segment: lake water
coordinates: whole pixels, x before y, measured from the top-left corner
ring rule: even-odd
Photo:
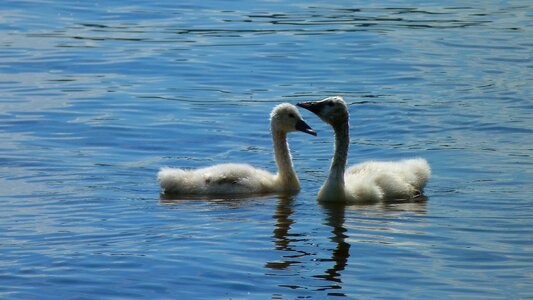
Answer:
[[[486,1],[472,5],[459,1],[329,1],[204,1],[179,4],[138,1],[5,1],[0,2],[0,293],[2,299],[362,299],[373,298],[533,299],[533,4],[529,1]],[[295,166],[302,183],[302,191],[294,197],[269,196],[246,199],[179,200],[162,197],[155,175],[161,166],[196,168],[224,162],[245,162],[274,171],[268,114],[277,103],[316,100],[340,94],[350,103],[351,123],[350,164],[372,159],[397,159],[420,156],[429,160],[434,172],[426,189],[426,202],[324,206],[316,202],[316,194],[325,177],[332,152],[332,129],[306,110],[301,113],[318,134],[318,138],[296,132],[289,136]]]

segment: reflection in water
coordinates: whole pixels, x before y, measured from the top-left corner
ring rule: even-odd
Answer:
[[[184,202],[199,201],[206,201],[210,202],[227,204],[230,206],[238,206],[244,202],[247,201],[259,200],[271,198],[273,194],[248,195],[244,194],[240,195],[221,195],[217,196],[201,195],[180,195],[168,193],[160,193],[160,204],[175,204]],[[288,193],[285,197],[290,197]]]
[[[272,261],[265,264],[266,268],[278,270],[286,270],[291,266],[299,263],[298,258],[310,255],[310,253],[293,248],[291,243],[301,241],[302,234],[298,234],[290,233],[290,229],[295,222],[291,217],[294,211],[294,196],[280,196],[279,201],[274,214],[273,217],[276,221],[275,227],[273,231],[273,237],[276,250],[291,253],[283,256],[284,259],[280,261]]]
[[[345,219],[346,204],[342,203],[320,203],[325,212],[325,224],[331,227],[331,233],[330,240],[336,245],[332,252],[330,259],[322,259],[322,261],[329,262],[333,262],[333,266],[325,270],[324,274],[320,275],[316,275],[313,277],[324,279],[332,283],[329,285],[321,288],[318,290],[337,290],[342,288],[341,272],[346,268],[350,254],[350,244],[346,240],[348,236],[346,235],[347,229],[344,227]],[[335,292],[334,295],[339,296],[344,296],[344,293]]]
[[[427,1],[413,7],[405,1],[355,2],[283,1],[213,1],[191,2],[109,1],[89,2],[46,1],[46,8],[37,1],[4,1],[0,7],[0,155],[2,212],[0,216],[0,298],[30,298],[53,293],[65,298],[168,298],[191,299],[228,298],[269,298],[266,293],[279,293],[277,299],[327,299],[329,291],[355,298],[524,298],[532,297],[533,221],[531,202],[532,113],[532,0],[488,1],[469,7],[460,1]],[[358,128],[351,145],[357,148],[353,160],[381,159],[392,160],[413,155],[427,156],[436,171],[428,190],[431,202],[322,207],[313,200],[331,150],[331,136],[294,139],[294,160],[302,175],[302,190],[296,198],[254,197],[250,199],[163,197],[152,201],[160,191],[153,174],[162,166],[176,164],[188,168],[232,160],[257,162],[264,167],[271,165],[271,140],[263,130],[266,120],[255,117],[282,100],[294,103],[339,94],[352,102],[353,126]],[[328,129],[306,114],[321,130]]]
[[[351,240],[348,231],[352,226],[346,225],[346,211],[352,211],[369,212],[378,214],[400,212],[404,212],[416,214],[426,214],[427,197],[420,197],[413,201],[390,201],[371,205],[365,204],[325,203],[319,203],[324,213],[324,224],[330,228],[329,240],[335,245],[330,249],[325,249],[332,252],[329,258],[317,258],[316,261],[327,266],[321,274],[311,276],[327,283],[313,289],[320,291],[324,291],[331,296],[348,296],[340,291],[343,287],[342,272],[348,267],[351,245],[354,241],[353,236]],[[273,217],[275,221],[272,237],[276,250],[284,252],[282,259],[266,262],[265,268],[278,271],[293,271],[304,276],[297,270],[290,270],[296,265],[304,264],[306,259],[317,255],[301,249],[307,246],[306,240],[311,239],[304,234],[290,233],[291,230],[297,222],[293,217],[295,211],[294,196],[279,196],[277,205]],[[293,289],[306,288],[299,285],[281,284],[280,287],[287,287]],[[389,231],[394,231],[398,228],[385,228]],[[367,220],[363,218],[359,221],[366,224]],[[389,227],[393,225],[385,222],[384,226]],[[364,225],[362,230],[368,230],[368,226]]]
[[[426,209],[427,197],[423,196],[411,201],[389,201],[373,205],[359,204],[332,203],[322,202],[319,203],[324,211],[324,224],[331,228],[331,232],[330,241],[335,244],[335,248],[331,250],[331,257],[326,259],[321,259],[322,262],[333,262],[333,265],[325,270],[323,274],[312,276],[323,279],[331,283],[318,290],[341,290],[343,282],[341,278],[342,272],[347,267],[350,255],[350,249],[351,245],[347,240],[349,237],[347,226],[345,225],[346,219],[346,210],[370,210],[378,212],[383,211],[387,212],[394,211],[401,211],[419,214],[426,214]],[[328,295],[345,296],[345,294],[337,291],[333,293],[329,291]],[[389,230],[394,230],[390,227]]]
[[[397,228],[398,224],[393,221],[379,223],[379,228],[375,228],[374,217],[393,219],[397,218],[396,212],[406,213],[419,215],[427,213],[427,197],[420,197],[411,201],[390,201],[373,204],[319,203],[324,215],[323,224],[327,226],[330,233],[328,239],[334,246],[321,249],[331,254],[313,259],[319,263],[318,267],[324,270],[309,276],[320,280],[321,284],[315,286],[313,290],[326,292],[328,296],[349,296],[341,290],[346,289],[342,277],[343,271],[348,268],[352,243],[373,243],[390,244],[390,242],[384,243],[383,236],[376,234],[377,240],[360,240],[356,238],[362,232],[374,231],[385,232],[399,232],[402,228]],[[266,262],[264,268],[281,272],[282,273],[266,273],[273,276],[280,275],[284,276],[291,275],[307,276],[302,271],[294,266],[302,266],[305,270],[305,262],[317,255],[314,251],[304,250],[309,245],[308,241],[312,239],[307,233],[291,233],[291,231],[298,222],[294,217],[295,210],[294,195],[277,195],[278,202],[272,216],[275,222],[272,232],[272,239],[275,250],[283,253],[280,259]],[[171,195],[162,193],[160,197],[160,204],[170,205],[194,201],[204,201],[236,207],[261,199],[272,199],[272,195],[231,197],[207,197],[202,198]],[[294,289],[305,289],[309,287],[287,283],[279,284],[279,287]],[[359,212],[363,215],[352,215],[355,211]],[[368,214],[372,215],[369,220]]]
[[[381,208],[386,211],[400,211],[412,213],[417,214],[427,214],[427,203],[429,199],[427,196],[423,195],[408,201],[401,200],[395,201],[388,201],[380,204]]]

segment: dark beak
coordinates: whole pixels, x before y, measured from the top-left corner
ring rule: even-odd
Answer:
[[[302,102],[295,104],[298,106],[306,109],[318,115],[324,104],[320,101],[312,101],[308,102]]]
[[[295,126],[295,129],[302,132],[310,134],[314,136],[317,136],[317,133],[306,123],[302,120],[298,120]]]

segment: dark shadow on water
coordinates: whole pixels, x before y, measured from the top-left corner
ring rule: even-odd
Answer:
[[[384,211],[400,211],[413,213],[418,214],[427,214],[427,203],[429,199],[426,195],[421,195],[421,196],[408,200],[390,200],[382,203],[378,206]]]
[[[165,193],[160,193],[160,199],[159,203],[163,205],[174,205],[182,203],[191,202],[206,202],[223,204],[227,204],[233,206],[238,206],[243,203],[251,201],[270,199],[274,197],[283,198],[292,197],[297,193],[290,193],[280,194],[272,193],[249,195],[244,194],[242,195],[184,195]]]
[[[319,203],[323,208],[336,205],[340,205],[344,206],[346,210],[360,211],[393,212],[407,212],[417,214],[427,214],[427,203],[429,199],[426,195],[420,195],[415,198],[411,199],[391,199],[383,201],[378,202],[356,203]]]

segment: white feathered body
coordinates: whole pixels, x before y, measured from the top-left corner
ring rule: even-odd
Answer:
[[[178,168],[162,168],[157,175],[161,187],[165,193],[185,195],[233,195],[295,192],[300,189],[300,184],[292,163],[290,152],[287,141],[287,132],[299,131],[314,135],[316,134],[303,120],[299,112],[295,106],[288,103],[283,103],[276,106],[272,111],[270,119],[275,161],[278,168],[278,173],[274,174],[262,169],[253,167],[247,164],[230,163],[216,165],[204,168],[190,170]]]
[[[384,200],[405,199],[411,199],[421,195],[431,172],[429,165],[426,160],[421,158],[409,159],[391,162],[383,161],[370,161],[355,165],[345,170],[349,147],[349,115],[348,106],[341,96],[334,96],[318,101],[304,102],[296,104],[313,112],[323,121],[331,125],[335,133],[335,144],[334,153],[328,177],[318,194],[318,200],[326,202],[372,202]]]
[[[277,176],[265,170],[255,168],[247,164],[238,164],[228,163],[197,169],[190,170],[175,168],[162,168],[158,174],[158,179],[162,188],[169,193],[188,195],[220,195],[243,194],[255,194],[277,192],[285,187],[278,184]]]
[[[350,200],[363,202],[366,201],[374,201],[398,199],[409,199],[421,195],[430,175],[431,171],[429,165],[425,159],[419,158],[396,161],[370,161],[355,165],[351,167],[346,171],[344,176],[346,197]]]

